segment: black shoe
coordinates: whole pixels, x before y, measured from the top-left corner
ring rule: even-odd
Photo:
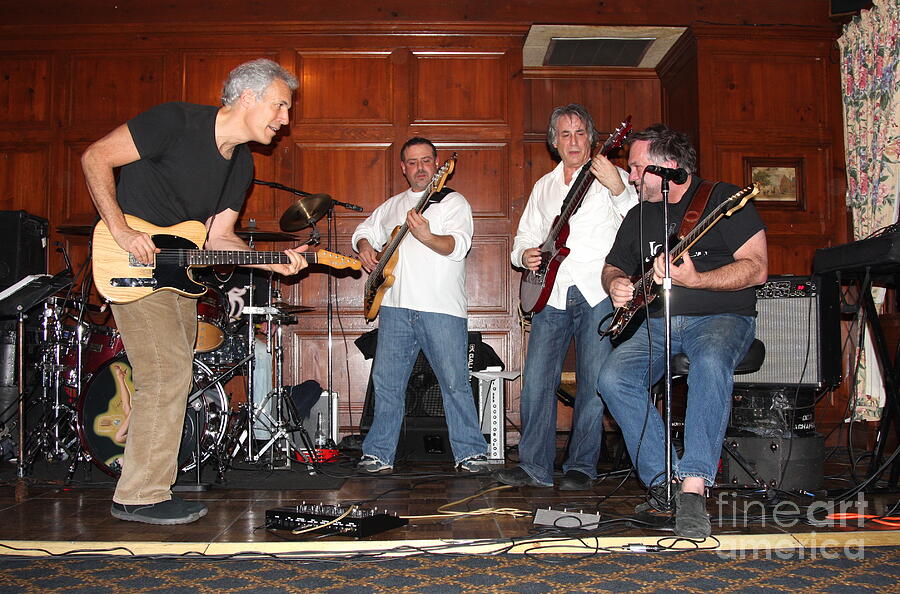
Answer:
[[[711,524],[706,508],[706,497],[701,494],[679,492],[676,499],[675,534],[680,537],[696,539],[705,539],[711,535]]]
[[[552,483],[548,484],[541,483],[532,477],[519,466],[513,468],[500,470],[493,473],[492,477],[496,480],[504,484],[512,486],[553,487]]]
[[[191,523],[206,515],[207,509],[203,504],[189,503],[179,499],[173,499],[152,504],[126,505],[113,502],[111,508],[111,515],[120,520],[140,522],[159,525],[174,525]]]
[[[587,491],[592,488],[594,481],[591,477],[586,474],[576,470],[570,470],[565,473],[559,484],[559,490],[570,491]]]

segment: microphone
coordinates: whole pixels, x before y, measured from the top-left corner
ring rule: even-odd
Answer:
[[[645,172],[655,174],[676,184],[684,184],[687,180],[688,174],[684,168],[678,168],[674,169],[655,165],[649,165],[645,167]]]

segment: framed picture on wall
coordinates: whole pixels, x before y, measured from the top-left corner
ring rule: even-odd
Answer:
[[[782,206],[804,207],[803,176],[803,158],[762,157],[743,157],[745,184],[758,183],[760,187],[760,193],[754,199],[756,203],[776,203]]]

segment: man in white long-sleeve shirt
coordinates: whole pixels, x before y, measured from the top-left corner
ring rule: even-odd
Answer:
[[[602,433],[603,404],[595,389],[599,370],[610,349],[610,342],[598,336],[598,323],[613,310],[601,283],[600,273],[619,226],[628,210],[637,203],[636,193],[628,183],[628,174],[598,153],[593,160],[591,171],[596,180],[590,186],[579,209],[569,220],[569,234],[564,244],[572,251],[560,266],[546,306],[533,316],[520,400],[521,432],[519,446],[519,466],[499,471],[494,475],[500,482],[515,486],[552,487],[556,451],[556,394],[566,353],[571,339],[575,337],[577,391],[567,457],[563,465],[564,476],[558,488],[565,490],[588,490],[595,480]],[[571,104],[555,109],[549,118],[548,143],[561,160],[557,167],[536,182],[521,218],[511,254],[511,263],[516,267],[537,270],[541,260],[539,246],[544,242],[579,171],[591,158],[592,148],[598,143],[592,117],[582,105]]]
[[[467,300],[465,290],[465,259],[469,251],[474,226],[470,205],[460,193],[451,191],[420,214],[415,209],[438,169],[436,148],[428,139],[416,137],[407,141],[401,150],[401,169],[410,185],[409,189],[388,199],[356,228],[351,242],[368,273],[378,264],[379,252],[390,242],[392,230],[406,222],[410,232],[399,245],[397,263],[393,270],[394,283],[385,293],[380,303],[378,340],[372,373],[375,399],[373,423],[363,443],[363,455],[357,467],[361,472],[386,474],[393,471],[395,454],[405,410],[405,390],[420,348],[423,352],[440,385],[450,442],[457,468],[468,472],[480,472],[488,469],[486,442],[481,432],[470,384],[467,363]]]

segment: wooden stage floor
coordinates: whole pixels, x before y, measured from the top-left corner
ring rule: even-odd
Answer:
[[[869,546],[900,545],[900,535],[883,524],[854,520],[836,521],[824,526],[821,521],[834,495],[851,487],[840,464],[830,463],[824,491],[807,496],[782,494],[775,501],[748,490],[713,489],[708,501],[715,538],[702,543],[678,543],[667,528],[655,529],[629,521],[635,505],[643,500],[643,488],[625,471],[612,472],[587,492],[561,491],[555,488],[503,488],[489,476],[453,472],[449,464],[422,463],[399,465],[393,475],[372,477],[355,474],[349,460],[322,466],[318,474],[303,478],[304,489],[236,488],[218,486],[209,491],[178,493],[186,499],[200,500],[208,505],[209,515],[194,523],[181,526],[155,526],[116,520],[109,515],[111,484],[96,485],[7,480],[0,487],[0,548],[3,554],[23,554],[23,549],[34,550],[30,553],[110,550],[111,554],[203,553],[230,554],[250,551],[264,553],[298,551],[316,555],[371,551],[408,553],[417,548],[439,547],[443,551],[483,553],[534,551],[576,552],[610,546],[675,546],[743,549],[842,546],[860,539]],[[360,539],[337,535],[293,534],[287,530],[266,530],[266,510],[303,503],[376,508],[409,518],[409,524]],[[535,524],[534,511],[540,509],[565,510],[588,514],[599,522],[596,530],[561,529]],[[838,511],[896,515],[897,491],[864,496],[865,508],[859,508],[859,498],[852,498],[853,506]],[[323,489],[316,487],[317,479],[339,482],[333,477],[345,477],[339,488]],[[264,487],[265,478],[280,471],[259,471],[259,484]]]

